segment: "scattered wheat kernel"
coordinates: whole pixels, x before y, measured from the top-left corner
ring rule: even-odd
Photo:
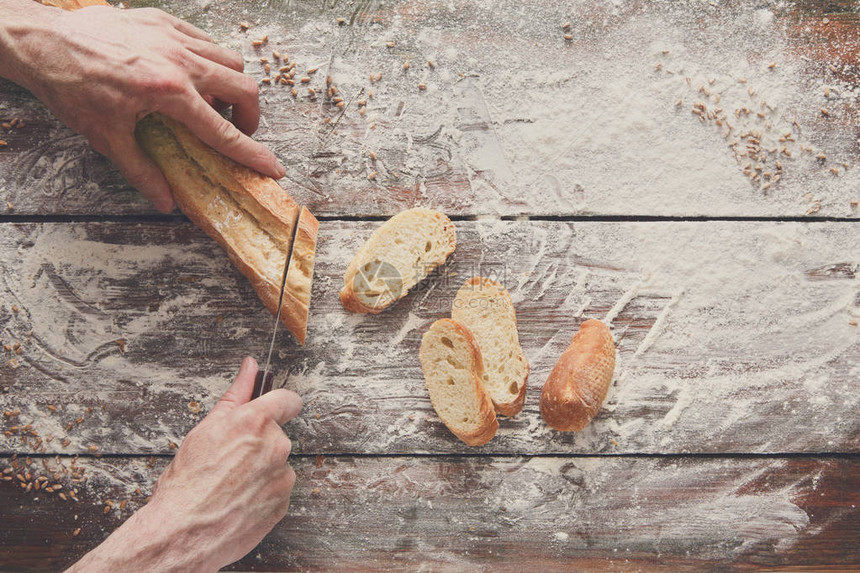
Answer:
[[[393,48],[395,47],[395,43],[394,41],[390,41],[386,43],[386,46],[389,48]]]
[[[271,79],[267,77],[261,80],[261,83],[269,85],[271,84]]]
[[[831,173],[835,175],[838,175],[839,173],[839,169],[835,167],[831,167],[830,170]]]
[[[336,19],[337,24],[342,26],[343,25],[346,23],[345,19],[341,17],[340,17]]]
[[[363,99],[357,101],[357,105],[359,106],[363,106],[367,105],[367,100]]]
[[[777,63],[776,62],[772,62],[768,64],[768,68],[772,70],[776,67]]]
[[[832,73],[838,73],[838,69],[833,65],[831,65],[830,64],[829,69]]]
[[[80,534],[81,530],[81,528],[77,528],[73,531],[72,536],[74,537],[78,536]]]
[[[655,66],[655,71],[659,71],[662,70],[662,65],[661,63],[657,63]]]
[[[341,108],[343,108],[345,104],[343,101],[336,103],[336,107]]]
[[[824,108],[821,108],[821,115],[825,117],[830,117],[830,113],[828,109]]]
[[[332,86],[331,88],[332,96],[336,96],[337,95],[339,91],[337,87],[336,86]]]
[[[849,321],[849,325],[854,326],[858,326],[858,321],[855,319],[850,319]]]
[[[0,140],[0,147],[4,147],[8,145],[8,143],[4,140]]]
[[[246,21],[242,21],[239,25],[241,31],[246,31],[250,26],[250,24]]]
[[[745,77],[741,77],[737,79],[738,82],[742,84],[745,84],[747,80]]]
[[[323,122],[325,124],[329,124],[331,120],[331,118],[330,117],[326,117]]]
[[[428,67],[433,68],[435,68],[435,62],[432,60],[428,60],[427,63]]]
[[[421,83],[418,84],[418,88],[421,92],[422,91],[426,90],[426,84],[422,83]]]
[[[410,61],[408,60],[406,60],[403,65],[403,68],[404,70],[408,70],[410,66]]]
[[[331,86],[333,81],[333,79],[331,75],[327,75],[326,80],[326,86]]]
[[[334,97],[333,99],[332,97],[332,102],[336,104],[340,103],[344,100],[342,98],[338,97]]]
[[[294,98],[295,97],[299,94],[298,93],[296,88],[292,88],[291,90],[291,94]]]
[[[259,40],[253,40],[252,42],[252,46],[254,47],[258,47],[262,46],[262,42]]]
[[[310,75],[314,74],[319,69],[316,67],[312,68],[311,68],[306,71],[307,74]]]
[[[376,179],[378,173],[375,171],[374,171],[367,175],[368,180],[372,180],[371,181]]]
[[[563,30],[569,30],[571,26],[571,23],[568,21],[563,24],[562,27]]]
[[[376,161],[377,157],[375,153],[373,151],[369,151],[369,156],[372,161]]]
[[[565,34],[564,36],[564,40],[568,41],[572,41],[573,39],[573,38],[572,34]]]
[[[268,74],[271,72],[271,68],[270,64],[266,63],[265,65],[264,63],[264,71],[267,75]]]
[[[304,84],[304,83],[308,83],[312,80],[309,77],[305,76],[300,79],[300,82]]]

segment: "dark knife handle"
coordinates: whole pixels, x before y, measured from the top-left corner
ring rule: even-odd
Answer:
[[[272,386],[274,375],[272,371],[264,373],[264,371],[258,370],[255,376],[254,386],[251,399],[255,399],[270,391]]]

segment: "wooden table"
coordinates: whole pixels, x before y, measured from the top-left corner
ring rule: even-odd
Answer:
[[[860,566],[860,230],[858,161],[860,17],[851,1],[751,2],[481,2],[163,2],[155,4],[205,29],[220,42],[243,51],[249,74],[266,77],[259,58],[287,52],[321,93],[327,73],[333,77],[345,105],[279,84],[262,84],[263,120],[258,136],[289,165],[285,187],[322,220],[308,344],[300,349],[283,333],[275,363],[279,382],[303,395],[303,416],[287,425],[298,479],[289,515],[235,570],[607,570],[856,569]],[[33,97],[10,83],[0,83],[0,120],[25,123],[0,135],[8,144],[0,149],[0,337],[7,346],[0,375],[1,470],[9,480],[0,482],[0,570],[60,570],[98,543],[140,506],[177,446],[228,385],[243,355],[263,356],[271,318],[220,249],[182,216],[156,214],[82,138],[60,125]],[[531,375],[525,408],[484,447],[468,449],[445,429],[431,408],[416,355],[421,335],[433,320],[448,315],[454,292],[473,273],[500,277],[512,292]],[[349,316],[336,299],[342,274],[354,250],[384,218],[418,203],[448,212],[458,228],[458,249],[450,262],[395,307],[378,316]],[[620,352],[616,378],[604,408],[586,431],[566,435],[549,430],[537,412],[541,386],[572,334],[586,317],[610,321]]]

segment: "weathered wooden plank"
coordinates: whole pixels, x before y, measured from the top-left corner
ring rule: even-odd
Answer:
[[[857,452],[860,427],[858,418],[860,350],[858,275],[860,236],[857,223],[574,223],[489,220],[457,223],[458,247],[449,264],[391,309],[377,316],[349,315],[336,298],[348,260],[378,222],[325,222],[321,228],[307,347],[300,348],[282,332],[275,362],[277,381],[301,393],[306,405],[302,417],[288,426],[298,452],[331,453],[501,452],[506,453]],[[169,441],[177,443],[223,391],[244,354],[262,357],[272,320],[221,251],[189,223],[0,225],[1,297],[0,338],[10,346],[9,361],[0,371],[0,409],[22,411],[16,418],[2,418],[2,430],[20,429],[0,439],[4,452],[24,451],[20,428],[31,422],[48,452],[85,452],[91,444],[106,453],[169,453]],[[479,450],[468,450],[441,425],[429,402],[416,354],[422,334],[433,320],[446,316],[458,287],[473,274],[496,276],[510,288],[517,310],[521,342],[532,369],[525,408],[515,419],[502,419],[498,437]],[[541,385],[580,323],[588,317],[610,321],[619,349],[617,375],[606,404],[592,425],[581,433],[555,433],[544,425],[537,410]]]
[[[315,3],[256,3],[252,11],[242,2],[223,0],[203,5],[169,1],[153,3],[205,28],[219,42],[243,51],[249,72],[262,81],[264,74],[260,59],[276,49],[298,63],[296,81],[311,67],[320,67],[309,84],[323,95],[326,75],[332,75],[345,104],[344,112],[325,97],[310,98],[302,85],[295,99],[286,85],[262,86],[263,118],[258,138],[271,146],[290,168],[284,186],[318,215],[389,215],[417,203],[428,203],[454,214],[746,216],[860,216],[851,201],[857,200],[857,91],[860,18],[849,2],[727,2],[708,7],[698,2],[513,2],[347,2],[321,8]],[[0,149],[0,199],[21,214],[67,213],[108,214],[153,212],[84,141],[59,125],[36,101],[8,83],[0,83],[0,120],[25,119],[26,126],[1,135],[10,144]],[[253,48],[250,41],[268,35],[266,48]],[[237,29],[241,19],[253,24],[246,34]],[[569,41],[560,26],[570,20]]]
[[[469,458],[456,457],[304,458],[292,460],[299,477],[288,516],[248,557],[234,566],[240,570],[412,571],[513,570],[566,571],[588,569],[632,571],[658,569],[716,571],[771,567],[857,568],[860,564],[860,509],[860,462],[856,459],[563,458]],[[0,484],[0,561],[6,571],[59,570],[100,542],[140,505],[150,485],[169,459],[158,458],[150,469],[144,459],[81,459],[77,463],[89,480],[78,488],[78,502],[60,500],[55,493],[26,492],[13,481]],[[34,460],[33,477],[44,474],[40,460]],[[107,500],[115,503],[106,515],[104,509]]]

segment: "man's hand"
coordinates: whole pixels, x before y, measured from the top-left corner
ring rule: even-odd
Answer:
[[[214,571],[239,559],[253,549],[286,513],[296,476],[286,462],[292,446],[280,426],[297,415],[303,405],[295,392],[278,389],[250,402],[257,366],[253,359],[245,358],[235,381],[213,409],[186,437],[172,462],[158,480],[151,501],[128,520],[101,545],[85,556],[69,571],[147,570],[170,571]]]
[[[203,31],[159,10],[150,8],[125,10],[97,6],[70,12],[38,5],[31,0],[0,0],[0,61],[0,74],[31,90],[65,125],[86,136],[94,148],[114,162],[131,185],[147,196],[160,211],[169,212],[175,205],[164,175],[134,141],[134,128],[137,121],[156,110],[181,122],[207,144],[236,161],[279,179],[286,171],[267,148],[248,137],[258,127],[259,113],[258,87],[254,79],[242,73],[244,64],[240,54],[214,44]],[[234,125],[223,118],[212,105],[232,104]]]

